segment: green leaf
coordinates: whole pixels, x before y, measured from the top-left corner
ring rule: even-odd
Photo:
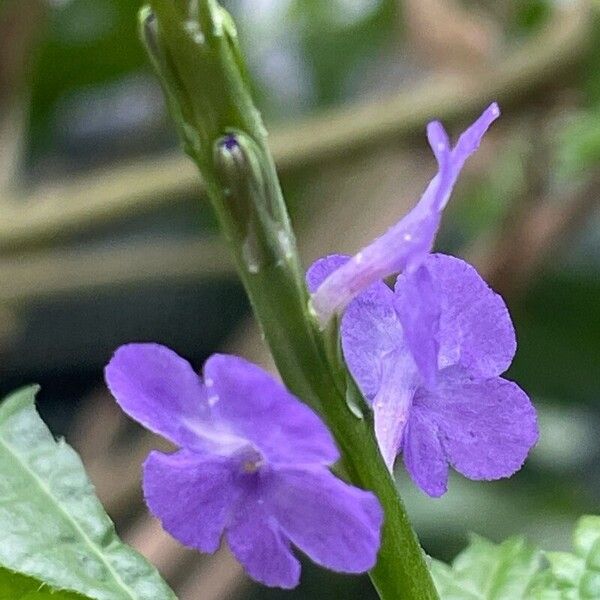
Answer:
[[[74,592],[54,590],[42,583],[38,580],[0,568],[0,600],[84,600],[85,597]]]
[[[438,561],[432,561],[431,570],[441,600],[600,600],[600,516],[585,516],[580,519],[574,533],[574,553],[562,552],[542,552],[529,545],[521,538],[512,538],[498,545],[479,537],[473,537],[467,549],[458,556],[450,567]]]
[[[473,536],[469,545],[454,561],[451,567],[434,560],[431,567],[433,577],[441,600],[510,600],[529,599],[528,589],[540,566],[541,560],[540,552],[520,538],[511,538],[498,545],[477,536]]]
[[[34,577],[54,588],[76,591],[98,600],[170,600],[176,597],[153,567],[133,549],[123,544],[116,534],[114,526],[96,496],[79,457],[63,440],[56,441],[37,413],[35,406],[36,387],[28,387],[13,393],[0,406],[0,566]]]
[[[558,175],[564,179],[569,180],[597,167],[600,160],[600,110],[596,107],[585,112],[572,115],[559,132],[559,140],[557,144],[558,164]]]
[[[573,542],[574,548],[574,553],[560,552],[545,552],[549,565],[547,571],[540,574],[532,589],[533,598],[544,600],[590,600],[600,598],[600,516],[585,516],[580,519],[575,529]]]

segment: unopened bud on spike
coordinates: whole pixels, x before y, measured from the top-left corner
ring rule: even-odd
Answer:
[[[229,179],[233,176],[236,180],[242,172],[246,170],[246,166],[247,160],[245,154],[240,145],[238,136],[234,133],[229,133],[218,140],[215,145],[214,157],[216,166],[222,177],[222,178]]]
[[[244,261],[250,265],[249,272],[254,273],[265,265],[280,264],[289,258],[290,248],[289,238],[273,211],[272,188],[266,184],[268,173],[262,148],[250,137],[242,132],[231,131],[217,140],[213,150],[214,167],[217,174],[225,206],[235,226],[235,236],[243,242],[243,251]],[[287,241],[287,247],[282,242],[283,237]]]
[[[158,22],[154,13],[149,6],[144,6],[140,11],[139,19],[141,36],[146,46],[148,52],[155,62],[161,54],[160,50],[158,36]]]

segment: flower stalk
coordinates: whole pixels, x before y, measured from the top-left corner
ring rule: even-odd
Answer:
[[[394,481],[379,452],[370,412],[357,409],[366,405],[335,352],[331,351],[332,327],[322,331],[309,308],[309,300],[291,226],[271,155],[266,144],[266,132],[251,97],[233,21],[215,0],[150,0],[150,7],[141,11],[141,31],[152,61],[161,79],[169,105],[187,153],[197,165],[203,177],[209,197],[233,254],[242,280],[282,378],[288,388],[320,414],[328,425],[341,451],[343,470],[353,484],[372,491],[378,496],[385,513],[382,541],[377,564],[369,574],[383,600],[432,600],[438,597],[425,562],[425,556],[411,527]]]

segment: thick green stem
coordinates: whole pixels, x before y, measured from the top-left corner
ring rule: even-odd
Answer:
[[[352,483],[376,493],[385,511],[385,518],[381,548],[376,566],[369,574],[382,599],[413,599],[432,600],[437,598],[425,561],[425,557],[407,517],[406,511],[397,491],[395,483],[378,450],[370,413],[360,416],[348,408],[346,384],[347,374],[340,375],[327,358],[323,338],[307,310],[307,295],[295,253],[288,253],[273,262],[264,264],[254,273],[254,263],[249,262],[243,243],[232,243],[232,249],[236,257],[239,271],[280,373],[288,388],[321,413],[335,437],[341,452],[344,470]],[[229,211],[221,209],[227,205],[227,198],[216,190],[213,199],[223,229],[234,230],[237,226]]]
[[[291,391],[321,414],[331,430],[340,448],[344,470],[352,483],[375,493],[383,506],[385,519],[378,562],[369,575],[383,600],[435,600],[437,595],[426,565],[424,554],[411,527],[393,479],[379,453],[369,411],[349,410],[349,400],[354,396],[354,406],[364,405],[343,366],[331,350],[331,340],[319,330],[308,309],[308,297],[292,231],[272,159],[266,144],[266,133],[248,91],[232,21],[215,0],[151,0],[152,11],[142,10],[142,30],[151,58],[161,77],[170,106],[188,153],[199,167],[222,229],[232,249],[240,275],[282,378]]]

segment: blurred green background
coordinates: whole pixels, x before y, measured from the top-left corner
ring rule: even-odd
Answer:
[[[509,481],[477,483],[455,476],[444,499],[431,500],[414,488],[399,468],[398,481],[426,550],[436,557],[451,560],[472,530],[498,541],[519,532],[548,548],[565,548],[576,516],[600,509],[600,7],[595,1],[526,0],[229,0],[252,74],[257,99],[272,132],[271,139],[305,263],[327,252],[353,251],[397,220],[417,199],[434,168],[423,139],[426,120],[441,117],[454,135],[493,99],[500,101],[504,114],[466,170],[438,237],[438,249],[469,258],[506,298],[516,323],[520,349],[509,375],[531,394],[539,410],[542,437],[525,468]],[[157,441],[141,433],[118,412],[102,384],[102,368],[119,343],[151,339],[171,346],[199,366],[215,350],[235,351],[268,365],[267,355],[193,169],[180,152],[161,95],[136,35],[139,0],[4,0],[0,5],[0,340],[0,388],[4,392],[29,381],[41,382],[40,411],[57,434],[63,434],[80,451],[99,493],[124,536],[160,567],[182,599],[374,598],[367,578],[338,577],[307,564],[300,588],[286,594],[251,585],[224,550],[209,559],[184,550],[166,536],[146,514],[139,491],[139,464]]]

